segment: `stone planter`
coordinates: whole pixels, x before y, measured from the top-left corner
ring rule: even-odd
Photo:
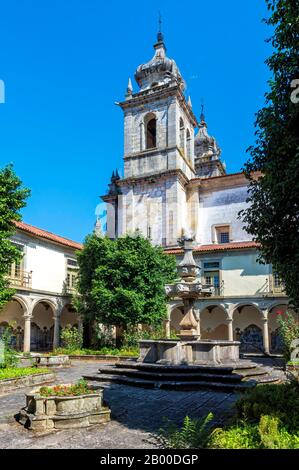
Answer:
[[[6,393],[13,390],[25,387],[29,387],[37,385],[41,385],[45,384],[52,383],[56,378],[55,374],[51,372],[47,373],[43,373],[24,376],[8,379],[4,379],[0,381],[0,393]]]
[[[36,356],[35,359],[37,366],[44,367],[67,367],[71,365],[71,363],[70,359],[68,355],[59,355],[55,356]]]
[[[98,388],[91,394],[76,396],[72,396],[56,397],[58,396],[44,397],[40,396],[38,388],[26,394],[26,407],[21,410],[17,418],[17,420],[27,428],[36,431],[42,431],[68,429],[88,427],[92,425],[105,423],[110,420],[110,412],[109,408],[103,405],[103,388]],[[63,384],[68,386],[71,384]]]

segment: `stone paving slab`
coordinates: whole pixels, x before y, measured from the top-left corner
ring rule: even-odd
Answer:
[[[0,449],[11,448],[79,448],[122,449],[150,449],[157,448],[158,444],[153,436],[164,423],[166,418],[180,425],[187,414],[191,417],[201,417],[212,411],[215,417],[213,422],[221,424],[232,414],[232,406],[238,398],[237,393],[227,393],[203,390],[195,391],[151,390],[116,384],[104,384],[104,397],[112,411],[112,419],[110,423],[83,429],[58,431],[50,434],[37,436],[31,431],[25,429],[12,418],[25,404],[25,394],[28,389],[22,389],[0,397]],[[62,383],[76,382],[83,374],[96,373],[100,362],[80,361],[73,361],[71,368],[57,370],[57,382]]]

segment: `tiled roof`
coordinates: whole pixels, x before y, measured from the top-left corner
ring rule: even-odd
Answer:
[[[32,235],[35,236],[46,239],[53,242],[75,249],[82,249],[83,245],[79,243],[57,235],[52,233],[33,226],[25,223],[24,222],[14,221],[16,228]]]
[[[211,252],[215,252],[231,250],[245,249],[249,248],[253,248],[257,249],[259,246],[259,244],[253,241],[245,241],[243,242],[235,242],[220,244],[201,245],[194,248],[194,252],[202,253]],[[183,254],[183,248],[173,248],[167,249],[166,247],[165,252],[168,254]]]

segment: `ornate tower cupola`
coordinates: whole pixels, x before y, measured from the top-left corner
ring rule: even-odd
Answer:
[[[160,29],[157,35],[157,40],[154,46],[154,55],[149,61],[138,66],[135,72],[135,79],[140,90],[135,94],[130,79],[127,87],[124,101],[119,104],[124,113],[124,159],[125,163],[124,174],[125,178],[142,177],[169,171],[181,171],[189,180],[195,177],[194,158],[194,129],[198,124],[192,110],[191,99],[187,101],[184,94],[185,83],[175,61],[167,57],[163,34]]]
[[[141,91],[147,90],[153,87],[174,83],[178,84],[183,91],[185,88],[185,84],[178,68],[174,60],[171,59],[166,56],[166,49],[161,31],[160,30],[157,36],[157,41],[154,45],[155,53],[152,59],[147,63],[139,65],[135,73],[135,77],[136,81],[139,86]]]
[[[209,135],[207,130],[207,126],[203,112],[203,105],[201,114],[200,119],[199,129],[194,141],[195,165],[196,173],[198,177],[206,178],[214,176],[218,176],[222,175],[226,173],[225,163],[220,160],[221,150],[217,143],[215,138]]]

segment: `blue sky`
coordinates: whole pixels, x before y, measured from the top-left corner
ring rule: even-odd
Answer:
[[[6,103],[0,105],[0,166],[13,162],[17,173],[33,192],[23,213],[23,221],[81,242],[92,229],[99,196],[105,193],[113,169],[117,167],[122,174],[123,132],[122,110],[113,103],[123,99],[129,75],[132,79],[135,92],[139,88],[133,79],[136,67],[152,58],[157,29],[158,10],[162,12],[163,30],[168,56],[175,59],[187,83],[186,95],[190,94],[195,114],[199,117],[201,100],[204,99],[206,119],[210,133],[215,136],[222,149],[222,158],[226,161],[228,173],[239,171],[246,159],[245,149],[254,141],[254,114],[263,104],[269,73],[264,62],[271,52],[269,44],[264,42],[271,32],[261,19],[268,15],[264,0],[220,0],[160,1],[142,2],[134,0],[105,2],[98,0],[0,0],[0,80],[4,80],[6,89]]]

